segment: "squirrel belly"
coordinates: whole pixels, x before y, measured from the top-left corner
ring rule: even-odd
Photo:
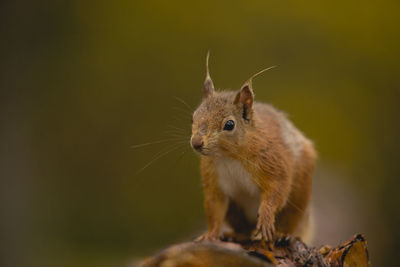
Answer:
[[[214,163],[218,174],[218,183],[222,192],[232,201],[236,203],[240,209],[242,209],[248,222],[256,224],[258,208],[261,198],[261,194],[260,190],[249,173],[238,160],[228,157],[224,157],[222,158],[214,159]]]

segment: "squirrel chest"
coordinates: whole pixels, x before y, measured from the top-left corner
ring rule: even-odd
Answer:
[[[238,160],[231,158],[225,157],[216,159],[214,161],[218,175],[218,182],[221,190],[228,198],[236,203],[243,209],[246,216],[249,221],[255,221],[257,218],[257,213],[260,202],[261,195],[258,186],[254,183],[250,173],[246,170]]]

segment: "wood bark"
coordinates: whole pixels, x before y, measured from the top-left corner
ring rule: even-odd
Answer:
[[[247,266],[251,267],[287,266],[320,266],[325,267],[370,266],[370,263],[365,238],[360,234],[354,236],[348,241],[336,247],[324,246],[319,248],[309,247],[300,240],[292,237],[281,237],[276,239],[272,242],[250,241],[235,242],[234,240],[225,240],[214,242],[190,242],[173,245],[165,249],[156,255],[143,261],[139,266],[148,267],[176,267],[191,266],[195,267],[216,266]]]

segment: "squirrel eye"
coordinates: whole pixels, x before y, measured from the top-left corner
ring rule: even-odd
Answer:
[[[232,131],[234,128],[235,124],[233,120],[228,120],[225,124],[223,130]]]

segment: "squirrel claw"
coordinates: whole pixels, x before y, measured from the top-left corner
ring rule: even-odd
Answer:
[[[207,232],[201,235],[193,241],[196,241],[194,242],[209,241],[218,241],[220,240],[218,236],[219,235],[212,234],[214,233]]]
[[[261,235],[261,240],[264,241],[273,241],[274,231],[275,233],[274,225],[268,224],[259,223],[253,235],[253,238],[255,238],[260,235]]]

